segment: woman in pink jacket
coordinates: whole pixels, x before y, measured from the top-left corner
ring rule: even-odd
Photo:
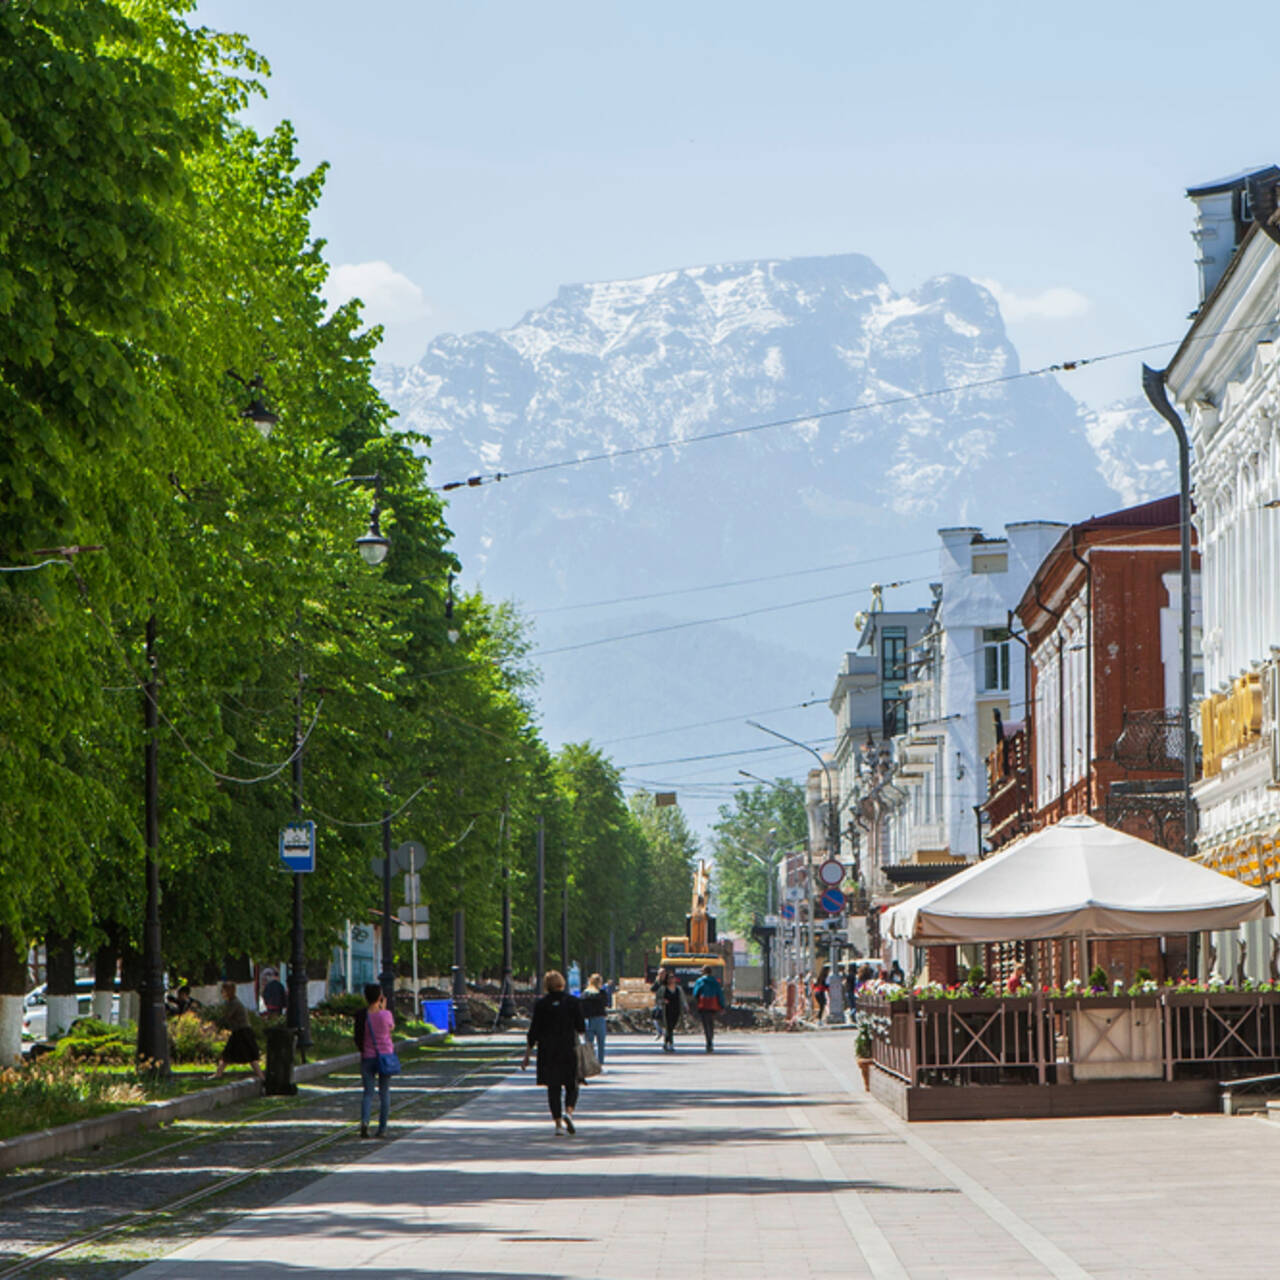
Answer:
[[[386,997],[380,985],[371,983],[363,987],[368,1009],[355,1017],[354,1036],[361,1053],[361,1070],[363,1086],[360,1131],[361,1138],[368,1138],[373,1096],[376,1090],[379,1096],[379,1120],[376,1137],[386,1137],[389,1112],[389,1093],[391,1076],[380,1070],[380,1055],[390,1055],[394,1053],[392,1034],[395,1016],[386,1008]]]

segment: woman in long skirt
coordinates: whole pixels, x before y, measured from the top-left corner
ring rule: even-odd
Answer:
[[[578,1069],[577,1046],[578,1036],[585,1033],[585,1020],[578,999],[567,993],[564,976],[555,970],[546,973],[544,980],[545,993],[534,1006],[522,1068],[526,1068],[536,1048],[537,1083],[546,1087],[549,1108],[554,1121],[556,1134],[575,1134],[573,1114],[578,1098]]]
[[[255,1080],[261,1081],[262,1075],[258,1063],[260,1051],[256,1036],[249,1021],[247,1009],[238,998],[236,984],[232,982],[223,982],[221,988],[225,1010],[225,1025],[230,1030],[230,1035],[221,1053],[215,1073],[215,1078],[221,1078],[228,1063],[249,1065]]]

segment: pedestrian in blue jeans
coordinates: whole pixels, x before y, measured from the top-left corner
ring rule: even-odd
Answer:
[[[379,1055],[395,1053],[392,1035],[394,1016],[386,1006],[386,997],[380,985],[371,982],[363,988],[368,1009],[355,1015],[354,1039],[361,1052],[361,1071],[363,1087],[361,1110],[360,1136],[368,1139],[373,1097],[376,1091],[379,1097],[379,1118],[376,1137],[386,1137],[389,1114],[389,1095],[391,1076],[381,1072]]]
[[[586,1035],[589,1042],[593,1042],[597,1058],[602,1067],[605,1059],[605,1045],[607,1026],[607,1010],[609,1006],[609,997],[603,986],[602,976],[597,973],[590,976],[587,987],[579,998],[586,1025]]]

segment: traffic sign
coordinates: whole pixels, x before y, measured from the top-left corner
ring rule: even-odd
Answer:
[[[397,912],[398,917],[402,923],[429,923],[429,905],[417,905],[401,904]]]
[[[840,890],[833,888],[828,888],[823,893],[820,900],[820,905],[824,911],[834,915],[843,911],[846,901],[845,896]]]
[[[407,902],[414,903],[421,901],[420,875],[414,873],[404,875],[404,895]]]
[[[282,862],[290,871],[308,873],[315,870],[315,825],[313,821],[307,820],[281,828],[279,840],[279,855]]]
[[[417,871],[424,865],[426,858],[425,846],[417,841],[406,841],[398,846],[394,852],[393,859],[393,866],[402,871],[411,872]]]
[[[430,936],[429,925],[425,923],[413,924],[401,923],[398,928],[398,935],[400,940],[405,941],[413,940],[420,941],[428,941]]]
[[[373,876],[380,880],[383,878],[386,862],[385,858],[377,856],[372,856],[369,861],[370,870]]]
[[[786,887],[785,896],[788,902],[793,903],[801,901],[805,896],[805,889],[801,886],[794,885]]]
[[[776,928],[779,922],[779,916],[772,914],[765,914],[762,919],[762,923],[765,927]]]
[[[783,919],[789,921],[794,919],[796,915],[796,908],[794,902],[788,902],[783,904],[781,914]]]
[[[834,859],[828,859],[821,864],[818,869],[818,877],[822,884],[832,888],[839,885],[846,875],[846,869],[840,862]]]

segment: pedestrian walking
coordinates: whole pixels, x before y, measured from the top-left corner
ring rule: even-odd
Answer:
[[[830,976],[830,966],[823,966],[812,987],[813,997],[816,1008],[816,1021],[821,1022],[824,1017],[828,1003]]]
[[[544,979],[545,994],[535,1003],[521,1069],[527,1068],[536,1047],[536,1080],[547,1089],[548,1102],[557,1135],[576,1133],[572,1116],[578,1099],[578,1070],[577,1039],[586,1029],[580,1000],[569,994],[562,974],[553,970],[546,973]]]
[[[231,1033],[222,1050],[215,1072],[215,1078],[221,1078],[227,1064],[249,1065],[255,1080],[261,1082],[262,1074],[258,1064],[260,1050],[245,1007],[238,997],[235,983],[229,981],[221,984],[224,1008],[223,1023]]]
[[[687,1008],[687,999],[675,972],[669,970],[661,993],[664,1035],[663,1048],[664,1052],[675,1052],[674,1037],[676,1027]]]
[[[399,1068],[392,1038],[395,1023],[393,1013],[388,1009],[385,992],[379,984],[370,983],[363,986],[367,1009],[356,1014],[353,1035],[361,1055],[362,1098],[361,1105],[360,1138],[370,1138],[369,1127],[375,1091],[379,1099],[379,1115],[376,1137],[386,1137],[389,1115],[390,1078]]]
[[[262,972],[263,983],[261,997],[265,1013],[269,1017],[278,1017],[284,1014],[287,1003],[287,991],[280,979],[278,971],[273,968],[266,968]]]
[[[663,966],[658,968],[655,980],[651,987],[654,1000],[652,1008],[652,1016],[656,1040],[662,1040],[665,1034],[664,1021],[664,1005],[663,994],[665,990],[668,970]]]
[[[607,1012],[610,1001],[600,973],[590,975],[587,986],[580,999],[588,1040],[593,1042],[597,1059],[603,1069],[605,1059],[605,1045],[607,1029]]]
[[[702,973],[693,988],[694,1001],[703,1027],[706,1053],[714,1052],[715,1017],[727,1007],[723,988],[714,975],[713,966],[707,965],[702,967]]]

